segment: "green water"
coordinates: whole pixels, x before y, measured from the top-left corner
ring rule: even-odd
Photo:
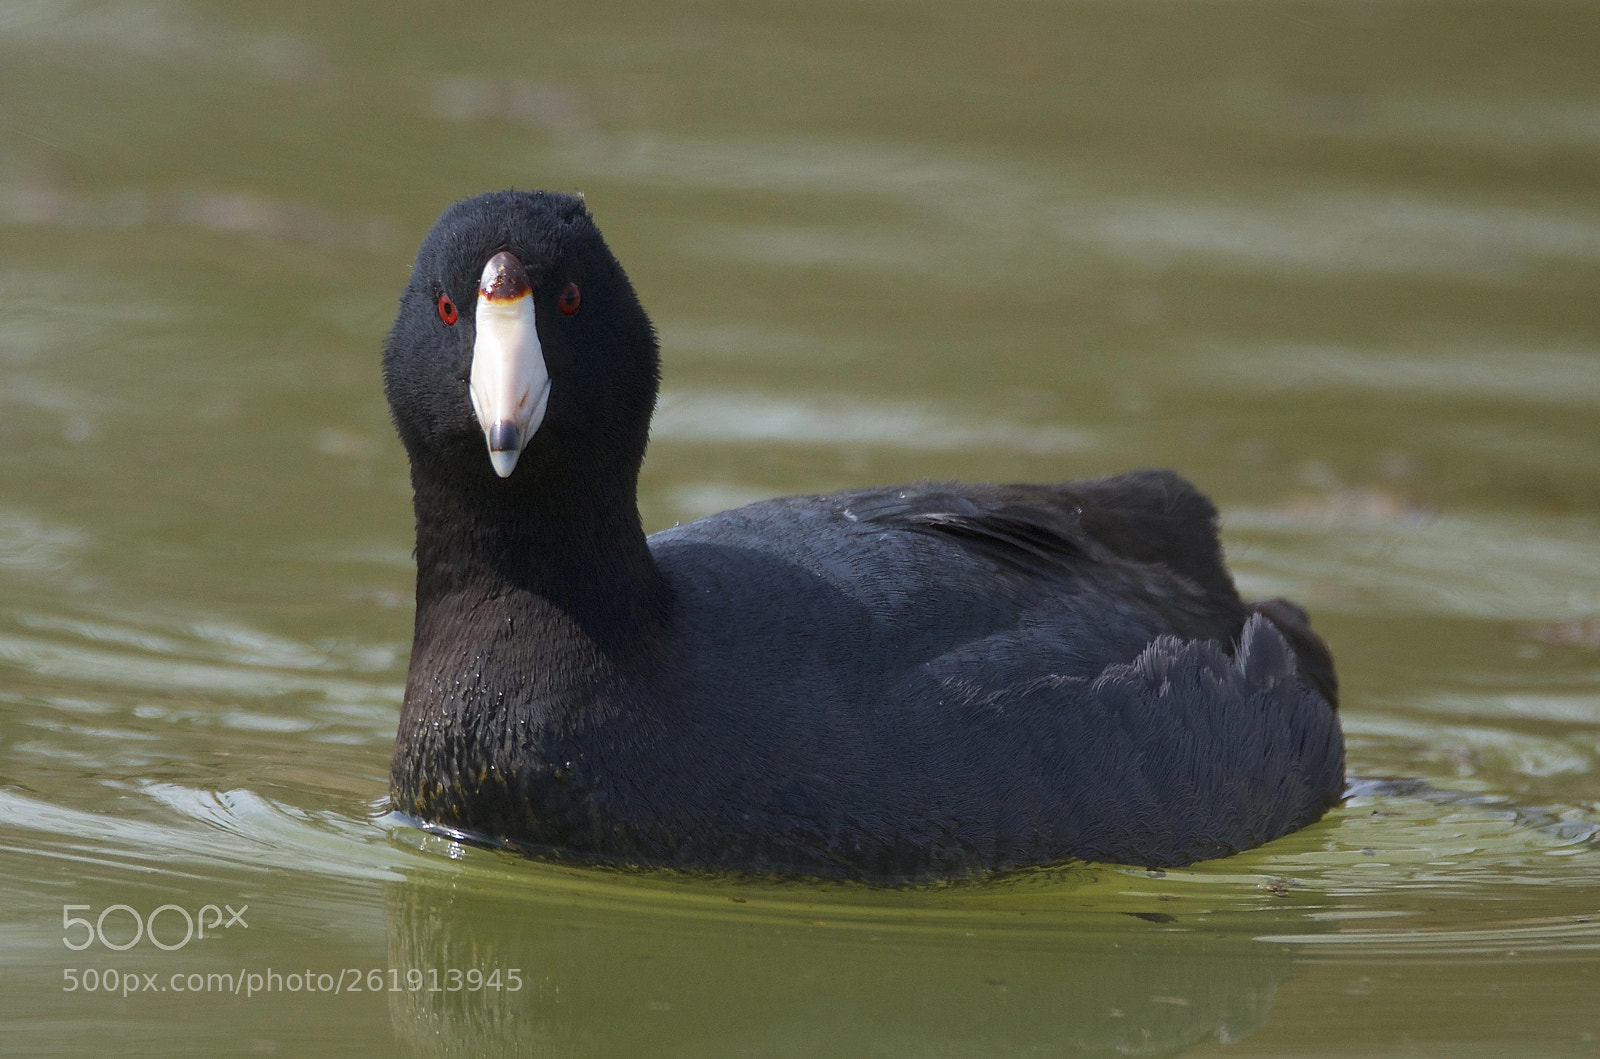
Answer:
[[[25,1055],[1471,1056],[1600,1054],[1600,4],[1577,2],[1207,2],[434,5],[17,2],[0,5],[0,1050]],[[417,240],[453,197],[510,185],[582,190],[660,328],[666,380],[641,496],[650,529],[762,496],[928,478],[1044,480],[1164,464],[1215,496],[1240,586],[1306,604],[1340,661],[1354,795],[1321,824],[1258,851],[1164,875],[1091,865],[916,893],[596,872],[452,846],[381,819],[412,618],[406,467],[380,395],[376,355]],[[187,914],[210,929],[182,946]]]

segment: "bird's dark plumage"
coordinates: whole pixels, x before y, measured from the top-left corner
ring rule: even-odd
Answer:
[[[645,537],[634,494],[657,386],[658,353],[649,321],[579,198],[506,192],[453,205],[425,239],[385,351],[385,390],[412,464],[418,539],[417,630],[391,777],[395,808],[426,823],[495,841],[590,861],[908,881],[1079,858],[1167,866],[1248,849],[1315,821],[1341,796],[1344,760],[1332,659],[1300,609],[1285,601],[1243,603],[1223,565],[1212,504],[1180,477],[1156,470],[1054,486],[935,483],[761,502]],[[486,355],[471,312],[480,271],[503,250],[526,267],[549,402],[508,477],[490,467],[475,358]],[[462,310],[452,325],[435,308],[446,295]]]

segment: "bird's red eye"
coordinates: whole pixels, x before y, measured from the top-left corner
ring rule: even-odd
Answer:
[[[454,325],[458,318],[458,311],[455,304],[448,294],[440,294],[437,304],[437,309],[440,319],[447,325]]]
[[[558,298],[557,307],[562,314],[570,316],[577,312],[581,301],[581,292],[576,284],[569,282],[561,292]]]

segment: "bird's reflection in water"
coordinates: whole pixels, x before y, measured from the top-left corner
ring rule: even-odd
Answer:
[[[764,912],[760,895],[728,898],[727,912],[618,907],[574,894],[517,894],[428,875],[392,885],[387,898],[390,968],[423,972],[423,988],[390,993],[396,1036],[416,1056],[851,1056],[1169,1055],[1209,1038],[1236,1041],[1262,1026],[1291,963],[1287,950],[1238,935],[1185,929],[1181,919],[1153,914],[1148,921],[1111,912],[1085,919],[1083,929],[1018,930],[1016,913],[997,913],[989,930],[979,918],[930,926],[913,911],[864,921],[801,918],[790,904],[778,913]],[[498,969],[499,987],[470,988],[473,980],[492,981]],[[449,970],[462,971],[461,988],[450,989]],[[827,917],[826,908],[810,904],[804,913]],[[509,989],[513,968],[521,988]]]

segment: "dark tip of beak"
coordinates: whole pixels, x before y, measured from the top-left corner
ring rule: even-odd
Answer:
[[[492,301],[513,301],[527,294],[531,288],[523,265],[517,257],[509,252],[503,250],[490,258],[483,271],[479,286],[479,295]]]
[[[493,452],[514,452],[520,449],[520,432],[516,422],[502,419],[492,424],[488,432],[487,438],[489,450]]]

